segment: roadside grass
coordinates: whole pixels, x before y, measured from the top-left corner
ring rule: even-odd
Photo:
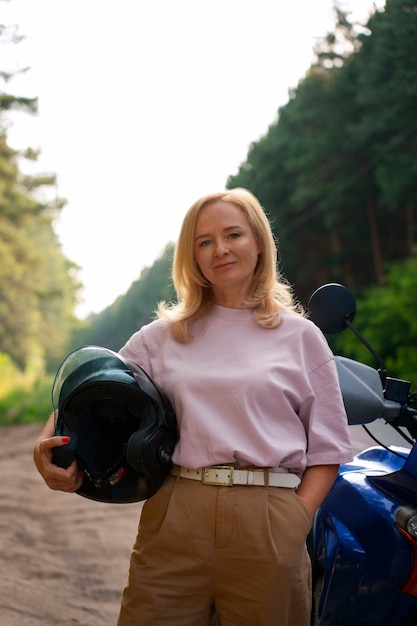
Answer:
[[[18,368],[8,355],[0,352],[0,427],[4,426],[40,422],[45,422],[52,411],[51,393],[53,382],[53,375],[44,375],[41,361],[34,355],[28,367],[24,370]]]
[[[40,422],[45,422],[52,411],[51,392],[53,381],[53,377],[49,378],[45,377],[30,384],[17,383],[16,386],[8,390],[4,395],[0,395],[0,426],[4,426]]]

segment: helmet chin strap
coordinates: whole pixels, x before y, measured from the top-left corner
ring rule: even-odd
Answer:
[[[95,478],[91,476],[87,470],[84,470],[84,473],[91,482],[95,487],[103,487],[108,485],[113,486],[117,484],[122,480],[126,473],[125,469],[123,466],[118,469],[111,475],[105,478]]]
[[[123,478],[126,473],[126,470],[124,466],[126,459],[125,453],[112,464],[112,466],[103,472],[93,472],[88,468],[88,464],[78,452],[76,456],[79,462],[80,467],[91,483],[97,487],[101,487],[110,485],[112,486],[118,484]]]

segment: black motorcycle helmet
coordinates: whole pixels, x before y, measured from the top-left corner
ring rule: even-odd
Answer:
[[[70,443],[53,449],[53,460],[58,466],[66,468],[75,458],[84,476],[83,484],[77,492],[84,497],[103,502],[126,503],[141,501],[151,497],[159,488],[169,472],[171,465],[171,458],[177,439],[177,425],[175,416],[169,401],[141,367],[109,349],[97,346],[88,346],[77,349],[67,356],[58,369],[52,389],[52,401],[55,412],[55,431],[57,435],[71,437]]]

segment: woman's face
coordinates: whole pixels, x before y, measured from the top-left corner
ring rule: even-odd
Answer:
[[[247,296],[257,263],[260,250],[251,227],[243,211],[234,203],[218,200],[202,208],[196,222],[194,242],[194,255],[202,273],[211,285],[216,303],[220,305],[239,309]]]

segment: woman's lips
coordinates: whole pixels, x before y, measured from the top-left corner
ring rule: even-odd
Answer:
[[[223,263],[215,266],[214,269],[218,270],[225,269],[226,269],[233,266],[236,263],[232,261],[231,262]]]

